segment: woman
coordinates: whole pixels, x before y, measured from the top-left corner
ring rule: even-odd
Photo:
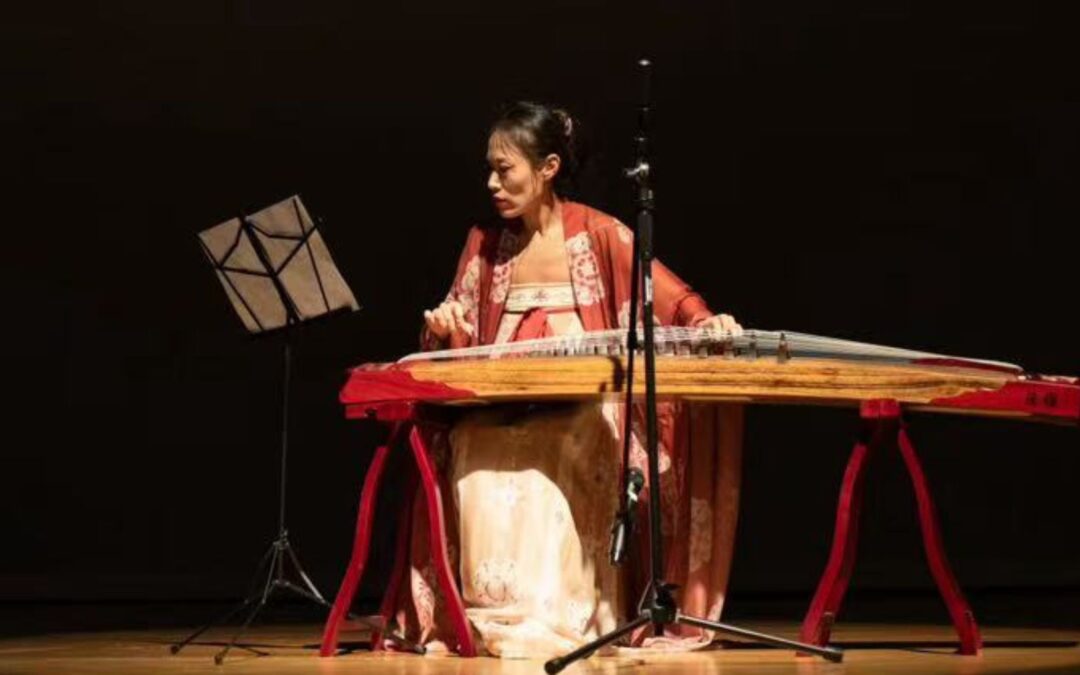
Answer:
[[[618,503],[623,411],[618,403],[489,409],[467,416],[450,433],[444,491],[453,497],[447,525],[468,616],[488,654],[537,658],[563,653],[611,629],[631,614],[648,573],[647,533],[638,535],[634,569],[627,575],[606,562],[610,522]],[[573,121],[565,112],[532,103],[515,103],[504,110],[493,126],[488,140],[489,189],[502,223],[492,227],[474,227],[469,233],[447,301],[424,313],[423,349],[456,348],[628,326],[632,232],[608,214],[561,198],[575,163]],[[683,612],[717,619],[723,602],[736,516],[742,415],[737,407],[666,402],[659,405],[661,491],[666,580],[681,586],[675,594]],[[654,268],[654,309],[658,324],[742,330],[729,314],[714,314],[697,294],[658,262]],[[421,640],[436,647],[449,630],[440,624],[440,601],[430,568],[419,566],[427,559],[422,527],[414,527],[412,583],[399,621]],[[675,627],[663,638],[635,636],[634,644],[684,648],[706,644],[711,637],[693,628]],[[631,462],[643,469],[647,457],[635,437]],[[637,531],[644,531],[643,507]]]

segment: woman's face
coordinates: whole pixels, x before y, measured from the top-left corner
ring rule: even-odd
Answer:
[[[489,137],[487,159],[491,169],[488,181],[488,187],[491,192],[495,207],[501,216],[506,219],[518,218],[535,207],[549,188],[550,181],[558,167],[558,159],[556,158],[553,172],[547,160],[539,169],[535,168],[524,153],[504,133],[496,132]]]

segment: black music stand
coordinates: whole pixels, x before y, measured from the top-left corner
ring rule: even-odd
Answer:
[[[641,317],[643,339],[641,346],[645,363],[646,442],[649,484],[650,581],[639,603],[637,616],[626,623],[563,656],[548,660],[543,667],[551,675],[645,625],[651,623],[657,636],[662,635],[666,625],[683,624],[743,637],[775,647],[785,647],[838,662],[844,657],[841,650],[798,642],[711,620],[686,615],[679,611],[672,592],[676,587],[664,580],[660,504],[660,481],[656,400],[652,267],[654,194],[650,186],[651,169],[648,162],[647,135],[650,107],[650,60],[640,60],[643,78],[643,101],[639,111],[639,134],[636,138],[638,163],[624,173],[636,183],[638,212],[634,229],[630,309],[627,339],[627,361],[622,485],[620,505],[612,530],[611,561],[617,565],[623,562],[633,527],[631,510],[644,483],[643,477],[629,468],[634,372],[634,354],[638,347],[638,297],[639,283],[643,294]]]
[[[283,339],[283,365],[279,513],[279,531],[261,559],[247,597],[225,614],[213,620],[170,648],[174,655],[212,626],[225,622],[246,608],[253,606],[239,630],[213,660],[219,664],[277,590],[287,591],[326,607],[330,606],[304,571],[289,540],[285,522],[286,471],[292,350],[296,328],[304,322],[339,312],[356,311],[359,307],[350,289],[336,268],[324,240],[298,196],[293,196],[250,215],[237,217],[199,233],[200,245],[211,263],[234,309],[251,334],[281,334]],[[292,565],[300,583],[291,582],[286,573],[286,564]],[[259,579],[265,570],[267,577],[260,585]]]

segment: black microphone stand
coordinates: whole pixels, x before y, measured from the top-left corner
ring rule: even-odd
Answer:
[[[611,556],[613,564],[620,564],[625,556],[627,540],[632,530],[631,509],[641,487],[640,472],[636,475],[628,467],[631,426],[634,353],[638,347],[637,324],[638,283],[642,290],[643,351],[645,364],[646,448],[648,454],[650,553],[651,579],[639,604],[637,617],[562,657],[553,658],[545,663],[545,671],[552,675],[642,626],[651,623],[657,636],[663,635],[665,627],[672,624],[684,624],[746,638],[772,646],[794,649],[799,652],[821,656],[832,662],[842,661],[843,651],[829,647],[819,647],[718,622],[685,615],[679,611],[672,593],[675,587],[662,579],[663,559],[660,507],[660,486],[657,434],[652,268],[653,194],[649,182],[651,170],[647,160],[647,136],[650,108],[650,61],[644,59],[639,62],[643,77],[643,102],[639,112],[639,130],[636,166],[626,171],[626,175],[638,184],[638,213],[634,230],[630,312],[627,340],[626,415],[624,426],[623,490],[612,536]]]

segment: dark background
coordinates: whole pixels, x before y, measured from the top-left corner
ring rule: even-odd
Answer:
[[[0,601],[194,601],[237,597],[276,527],[280,344],[246,336],[196,245],[195,232],[298,192],[325,224],[325,236],[364,310],[305,330],[297,350],[289,508],[293,543],[324,594],[336,589],[350,548],[358,488],[376,433],[343,419],[335,398],[347,367],[413,352],[421,313],[445,294],[467,226],[490,215],[482,161],[486,129],[497,103],[519,97],[559,103],[578,116],[593,158],[581,181],[580,199],[629,220],[632,194],[617,172],[630,161],[638,87],[634,62],[643,53],[655,59],[658,254],[712,303],[752,327],[791,330],[1019,363],[1036,372],[1078,374],[1075,244],[1079,103],[1073,21],[1045,2],[642,2],[452,3],[416,0],[402,3],[86,3],[19,10],[5,18],[3,125],[7,160],[5,438],[0,456]],[[967,589],[1080,589],[1077,429],[959,417],[917,415],[910,421],[938,502],[951,561]],[[858,424],[853,411],[776,407],[750,410],[732,602],[775,593],[808,600],[827,556],[839,480]],[[897,456],[883,455],[871,478],[855,591],[929,590],[909,483]]]

